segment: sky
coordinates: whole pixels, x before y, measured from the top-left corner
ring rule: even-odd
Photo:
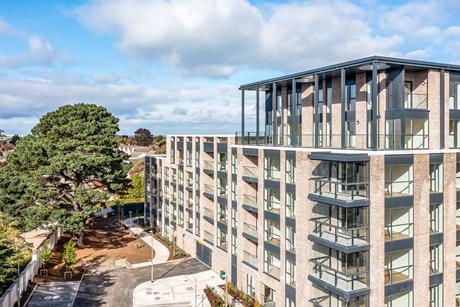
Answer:
[[[42,115],[62,105],[83,102],[103,105],[120,119],[120,134],[132,134],[138,127],[148,128],[155,134],[232,134],[240,128],[240,98],[239,85],[268,78],[371,55],[381,55],[449,63],[460,64],[460,0],[390,1],[364,0],[281,1],[241,0],[77,0],[58,1],[48,0],[35,0],[0,1],[0,127],[8,134],[27,135]],[[254,122],[254,98],[251,92],[247,98],[247,122]]]

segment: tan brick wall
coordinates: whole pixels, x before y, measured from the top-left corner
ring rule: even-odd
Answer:
[[[440,72],[435,70],[429,70],[428,73],[427,84],[428,97],[429,119],[429,142],[430,148],[440,148],[440,91]]]
[[[429,154],[415,154],[414,157],[414,282],[414,306],[425,306],[429,300],[429,277],[430,273],[429,266],[430,255],[429,250],[429,238],[430,234],[429,223],[429,185]]]
[[[385,164],[383,155],[373,156],[370,161],[370,205],[369,209],[370,221],[370,268],[370,285],[371,289],[370,294],[370,306],[383,306],[384,302],[384,263],[385,257],[384,234],[385,207],[384,200],[384,178]]]
[[[357,91],[356,108],[356,148],[367,148],[367,141],[366,137],[367,131],[367,86],[366,73],[358,73],[356,76],[356,87]]]
[[[444,306],[455,306],[456,284],[456,204],[456,153],[451,153],[449,154],[444,154],[444,225],[444,235],[443,239],[444,257],[443,283],[444,285]]]

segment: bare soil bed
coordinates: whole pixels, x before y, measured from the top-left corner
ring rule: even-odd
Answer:
[[[85,229],[84,242],[84,246],[77,249],[77,263],[72,267],[73,275],[73,279],[80,279],[85,270],[89,268],[96,268],[104,264],[114,265],[115,261],[124,259],[131,264],[140,263],[150,261],[151,257],[151,249],[142,239],[138,239],[136,235],[132,234],[129,230],[124,227],[119,227],[117,215],[105,218],[99,218],[95,220]],[[63,280],[66,269],[61,257],[64,243],[71,239],[71,235],[65,233],[56,245],[50,262],[46,267],[48,270],[48,281],[53,280]]]

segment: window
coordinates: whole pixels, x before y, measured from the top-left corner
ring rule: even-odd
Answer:
[[[413,307],[413,293],[411,290],[411,292],[393,295],[394,296],[389,296],[385,297],[385,303],[384,307]]]
[[[231,210],[231,217],[232,223],[232,227],[235,228],[237,227],[237,210],[233,208]]]
[[[280,213],[280,192],[281,191],[267,188],[264,191],[264,195],[265,199],[264,200],[265,206],[265,210],[278,214]]]
[[[286,230],[285,234],[286,238],[286,250],[290,252],[295,252],[295,230],[294,228],[290,226],[286,226]]]
[[[252,276],[248,274],[246,276],[246,293],[251,296],[255,296],[255,282]]]
[[[430,246],[430,274],[435,274],[444,272],[443,271],[443,251],[442,249],[443,245],[441,244],[437,244],[439,245],[434,245]]]
[[[286,183],[293,184],[295,183],[295,159],[289,158],[287,159],[286,160]]]
[[[236,174],[237,172],[237,157],[236,153],[232,153],[231,158],[231,170],[232,174]]]
[[[286,307],[295,307],[295,302],[290,299],[291,298],[286,298]]]
[[[195,217],[195,234],[196,236],[200,236],[200,219],[199,217]]]
[[[197,173],[195,175],[195,188],[198,192],[200,189],[200,175],[201,174]]]
[[[221,229],[222,228],[217,228],[217,246],[224,250],[225,251],[227,251],[227,232]]]
[[[385,165],[385,197],[393,197],[404,196],[413,194],[413,166],[401,164],[402,165]]]
[[[291,286],[294,287],[295,287],[295,264],[292,262],[288,260],[286,260],[286,283]]]
[[[225,153],[219,153],[218,158],[218,170],[224,172],[228,171],[227,170],[227,154]]]
[[[429,148],[429,139],[428,120],[424,119],[420,119],[406,118],[405,121],[405,149],[412,149]]]
[[[277,246],[281,245],[280,244],[280,229],[279,222],[271,220],[265,219],[264,222],[264,232],[265,236],[264,237],[265,241],[266,241]]]
[[[405,239],[413,236],[413,207],[404,207],[402,208],[397,208],[385,209],[385,240],[396,240]]]
[[[280,177],[280,160],[279,158],[271,157],[265,157],[265,179],[277,181],[279,181]]]
[[[179,177],[178,181],[179,185],[183,185],[184,183],[184,173],[183,171],[179,171],[178,174],[179,174],[178,179]]]
[[[430,288],[430,307],[443,307],[443,288],[442,284],[439,284],[439,285],[431,287]]]
[[[199,146],[196,148],[195,155],[195,165],[196,167],[200,167],[200,155]],[[199,145],[199,144],[198,142],[197,145]]]
[[[222,224],[227,224],[227,211],[226,204],[219,203],[217,209],[217,213],[219,222],[224,223]]]
[[[400,251],[385,253],[385,284],[391,284],[411,279],[413,278],[413,249]]]
[[[178,222],[179,226],[183,227],[184,225],[184,212],[181,210],[179,210],[178,213]]]
[[[237,255],[237,238],[236,236],[232,234],[231,239],[231,252],[233,255]]]
[[[269,274],[277,278],[281,277],[280,276],[280,261],[279,256],[278,256],[272,252],[265,250],[264,253],[264,271]]]
[[[295,194],[293,193],[287,192],[286,195],[286,201],[285,203],[286,207],[285,211],[286,217],[293,218],[295,217]]]
[[[386,120],[385,123],[385,148],[390,149],[398,149],[402,148],[401,142],[402,138],[402,132],[401,119],[393,119],[391,120]]]
[[[236,201],[237,199],[237,183],[234,181],[232,181],[231,184],[231,191],[232,201]]]
[[[187,149],[186,154],[186,166],[191,167],[192,165],[192,153],[191,149]]]
[[[223,198],[227,198],[227,184],[226,179],[222,178],[218,178],[218,196]]]
[[[443,191],[443,164],[439,163],[431,163],[430,166],[430,192],[433,193],[438,193]]]
[[[438,233],[443,232],[443,205],[442,203],[440,204],[434,204],[430,205],[430,232],[433,233]]]
[[[452,148],[456,148],[460,147],[460,120],[449,120],[449,147]]]

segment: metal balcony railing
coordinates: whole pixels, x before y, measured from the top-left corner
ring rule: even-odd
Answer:
[[[368,198],[368,182],[339,182],[334,179],[326,177],[316,177],[311,179],[315,184],[314,190],[314,194],[330,197],[337,199],[341,198],[346,200],[350,200]]]
[[[407,266],[392,267],[392,269],[385,269],[384,276],[385,284],[391,284],[412,279],[413,265],[405,265]]]
[[[313,276],[341,290],[346,291],[350,291],[359,290],[363,289],[368,288],[368,272],[366,267],[347,266],[347,272],[345,273],[336,269],[332,268],[329,264],[330,259],[329,255],[315,258],[309,260],[312,264],[312,276]]]
[[[280,201],[278,200],[265,200],[265,210],[276,214],[280,214]]]
[[[368,226],[354,227],[344,227],[340,226],[332,225],[329,217],[310,218],[310,220],[314,225],[312,232],[312,234],[332,242],[345,246],[353,246],[368,245]]]

